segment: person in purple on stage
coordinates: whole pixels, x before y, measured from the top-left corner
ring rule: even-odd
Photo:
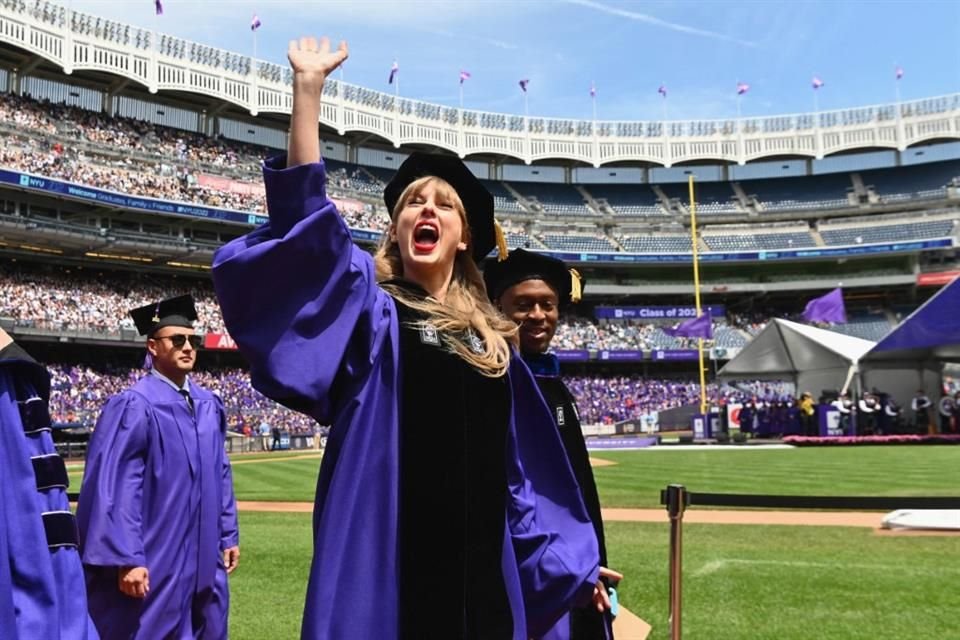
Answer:
[[[556,331],[560,309],[581,299],[583,284],[578,273],[559,260],[522,249],[514,249],[505,261],[489,260],[484,269],[484,280],[490,297],[504,314],[519,326],[520,349],[523,359],[534,375],[540,391],[551,410],[569,462],[576,476],[584,503],[591,518],[599,546],[601,566],[608,566],[600,502],[574,398],[560,377],[559,359],[548,350]],[[613,638],[610,611],[588,606],[575,609],[544,638],[573,638],[577,640],[601,640]]]
[[[88,614],[83,569],[77,549],[77,527],[70,508],[66,491],[69,485],[67,470],[53,443],[48,405],[50,394],[50,374],[0,328],[0,636],[6,640],[96,640],[98,634]]]
[[[293,104],[288,157],[269,160],[264,168],[270,222],[221,248],[214,256],[213,278],[226,326],[250,364],[253,386],[269,397],[331,426],[320,474],[314,510],[314,551],[301,634],[306,639],[348,638],[362,640],[481,638],[523,640],[548,630],[571,606],[604,599],[596,538],[569,465],[555,464],[566,454],[529,371],[511,349],[517,328],[490,305],[477,264],[496,246],[492,197],[461,161],[452,156],[412,153],[385,189],[384,199],[392,218],[374,258],[353,244],[346,224],[326,194],[326,173],[317,132],[324,81],[348,56],[345,42],[332,52],[327,39],[300,38],[287,50],[293,73]]]
[[[106,402],[90,442],[77,513],[91,615],[103,639],[137,638],[226,639],[229,602],[227,576],[239,565],[239,538],[230,464],[225,454],[226,414],[220,398],[190,380],[200,342],[191,325],[197,316],[191,296],[182,296],[130,311],[137,328],[147,339],[149,374]]]

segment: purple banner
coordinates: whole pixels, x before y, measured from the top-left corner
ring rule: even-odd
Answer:
[[[656,350],[652,352],[652,359],[656,361],[683,361],[698,360],[699,358],[698,350]],[[705,359],[709,354],[705,352]]]
[[[581,362],[589,360],[589,352],[586,350],[560,350],[554,352],[560,362]]]
[[[643,351],[637,350],[604,350],[598,352],[598,359],[602,361],[620,361],[624,362],[633,361],[641,361],[644,359],[644,355]]]
[[[639,306],[617,307],[600,307],[595,308],[596,319],[615,319],[666,320],[672,321],[697,318],[696,308],[692,306]],[[714,318],[719,319],[725,317],[725,307],[721,305],[711,305],[702,307],[704,313],[709,312]]]

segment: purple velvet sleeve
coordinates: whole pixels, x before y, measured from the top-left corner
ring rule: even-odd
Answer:
[[[334,390],[344,377],[355,380],[367,373],[385,329],[386,297],[377,285],[371,256],[353,244],[349,231],[325,190],[325,171],[322,162],[285,169],[285,158],[277,158],[265,164],[264,175],[270,222],[219,249],[214,258],[213,278],[226,326],[250,364],[253,385],[265,395],[329,425],[348,398],[339,398]]]
[[[508,505],[508,521],[518,565],[526,612],[528,632],[533,637],[547,631],[569,608],[587,603],[599,576],[599,552],[596,536],[552,418],[532,376],[519,357],[512,358],[510,374],[514,400],[514,423],[508,443],[510,498]]]

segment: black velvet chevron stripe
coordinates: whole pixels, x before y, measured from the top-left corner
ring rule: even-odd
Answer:
[[[31,458],[36,480],[37,490],[41,491],[53,488],[61,488],[66,489],[69,485],[69,480],[64,461],[59,455],[55,454],[40,456]]]
[[[24,431],[29,433],[35,431],[43,429],[49,429],[51,425],[51,420],[47,404],[41,398],[35,398],[25,402],[18,402],[18,406]]]
[[[52,548],[68,546],[78,547],[78,532],[75,518],[73,514],[67,511],[56,511],[42,514],[44,527],[48,546]]]

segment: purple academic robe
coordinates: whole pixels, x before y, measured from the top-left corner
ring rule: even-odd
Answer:
[[[196,384],[190,384],[196,419],[181,395],[156,375],[146,375],[129,389],[112,398],[103,409],[90,444],[77,513],[83,562],[86,569],[90,613],[104,639],[131,638],[221,639],[227,637],[228,588],[222,550],[238,545],[239,540],[230,464],[223,448],[227,420],[221,400]],[[149,571],[150,592],[145,599],[130,598],[118,591],[118,567],[145,566]]]
[[[302,628],[303,639],[397,640],[398,632],[398,578],[399,424],[401,393],[398,313],[393,299],[377,285],[371,256],[353,244],[350,233],[325,191],[325,172],[322,162],[283,170],[285,158],[268,162],[264,170],[270,222],[221,248],[214,257],[213,279],[228,330],[250,362],[253,385],[264,394],[332,426],[320,472],[314,511],[314,551]],[[509,489],[504,508],[504,541],[500,563],[514,623],[513,640],[523,640],[547,630],[571,605],[588,600],[598,576],[599,559],[596,539],[550,414],[528,369],[519,357],[513,357],[509,373],[513,407],[505,452]],[[422,523],[426,535],[431,523]]]
[[[14,343],[0,352],[0,636],[5,640],[94,640],[99,636],[88,615],[82,565],[76,545],[76,526],[70,513],[66,489],[66,472],[53,444],[47,407],[49,396],[49,374]]]

